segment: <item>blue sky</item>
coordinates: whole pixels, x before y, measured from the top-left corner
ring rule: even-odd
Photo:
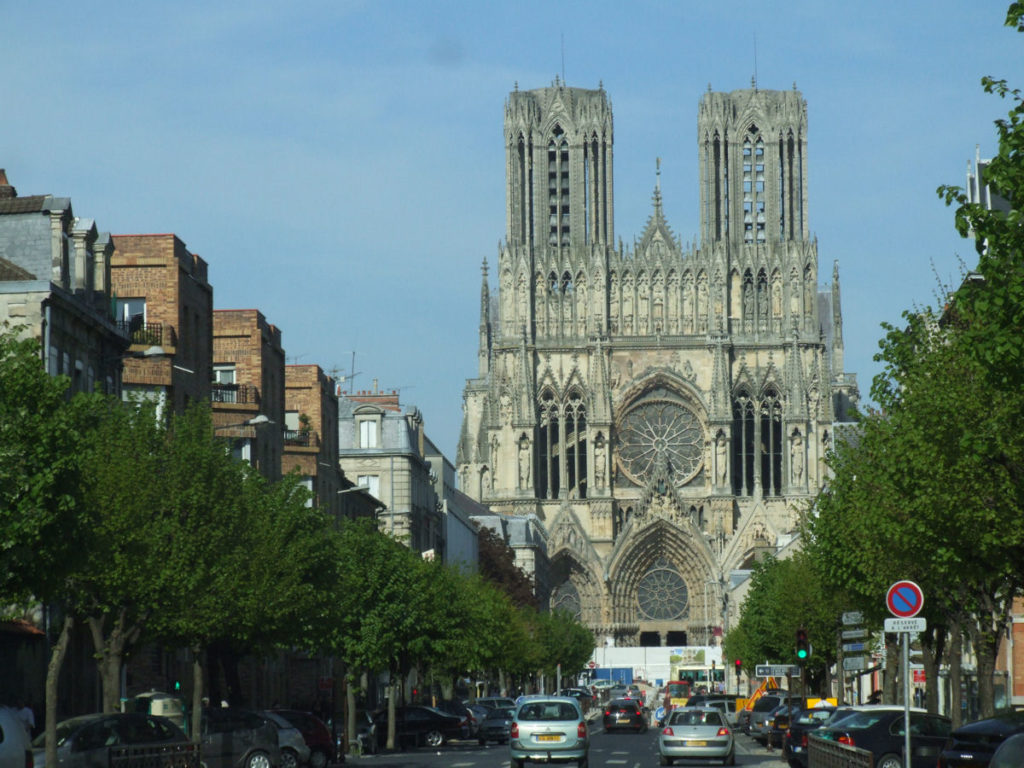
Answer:
[[[754,2],[258,2],[56,2],[5,3],[0,17],[0,163],[21,195],[50,193],[72,197],[75,213],[114,233],[174,232],[209,263],[216,308],[259,308],[281,331],[288,361],[349,371],[355,351],[356,387],[400,388],[403,402],[418,405],[434,442],[454,459],[464,381],[475,374],[481,260],[494,261],[504,230],[503,104],[509,90],[543,87],[563,72],[569,85],[594,88],[602,81],[614,105],[616,231],[627,243],[640,234],[650,210],[656,157],[661,157],[664,210],[676,234],[690,242],[698,227],[696,125],[698,99],[708,86],[723,91],[749,87],[753,72],[764,89],[800,88],[809,106],[809,225],[818,239],[821,276],[830,280],[832,260],[840,260],[848,371],[857,372],[865,395],[878,366],[873,361],[882,321],[898,322],[902,310],[935,302],[938,281],[958,282],[961,258],[973,264],[973,248],[958,237],[935,188],[942,183],[962,184],[977,143],[984,157],[995,150],[994,122],[1008,107],[979,88],[981,75],[992,74],[1024,87],[1024,37],[1002,26],[1006,1]]]

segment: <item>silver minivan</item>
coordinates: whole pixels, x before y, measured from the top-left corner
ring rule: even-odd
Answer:
[[[523,697],[517,708],[510,729],[510,756],[511,768],[524,768],[525,762],[573,762],[582,768],[588,766],[589,738],[587,724],[578,701],[570,697],[536,695]]]

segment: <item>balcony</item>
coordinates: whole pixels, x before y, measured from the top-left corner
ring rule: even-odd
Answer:
[[[123,320],[117,321],[118,330],[129,337],[132,344],[139,344],[149,346],[161,346],[163,342],[163,328],[162,323],[145,323],[140,320],[135,319],[127,321]]]
[[[285,430],[283,438],[285,446],[296,447],[319,447],[319,439],[317,433],[309,430]]]
[[[259,404],[259,397],[258,388],[248,385],[213,383],[212,382],[210,396],[212,403],[231,404]]]

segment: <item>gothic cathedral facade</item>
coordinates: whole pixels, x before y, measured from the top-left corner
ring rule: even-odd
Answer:
[[[858,396],[855,376],[843,372],[842,321],[837,267],[828,291],[819,292],[817,244],[808,223],[806,102],[798,91],[747,90],[704,93],[699,105],[700,243],[685,244],[673,234],[663,215],[659,182],[645,230],[631,248],[615,242],[613,206],[613,117],[606,91],[567,87],[556,80],[549,88],[511,92],[505,107],[507,230],[497,258],[497,299],[490,294],[486,262],[481,295],[478,376],[467,381],[456,463],[462,490],[502,515],[536,515],[547,534],[549,605],[570,610],[593,629],[600,645],[709,645],[723,623],[724,594],[730,572],[791,539],[799,515],[827,479],[824,461],[837,422],[843,422]]]

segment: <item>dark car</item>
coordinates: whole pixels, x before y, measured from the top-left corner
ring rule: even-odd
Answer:
[[[605,731],[610,731],[616,729],[626,729],[641,733],[647,731],[647,721],[639,701],[635,699],[620,698],[612,700],[604,706],[603,723]]]
[[[1018,768],[1024,764],[1024,733],[1019,733],[1009,737],[998,747],[989,764],[989,768]]]
[[[463,737],[475,737],[477,729],[479,725],[479,719],[472,709],[458,700],[446,700],[438,702],[434,708],[439,710],[444,713],[458,717],[463,720],[464,730]]]
[[[306,743],[310,749],[310,757],[309,762],[311,768],[323,768],[335,759],[335,747],[329,728],[321,719],[310,713],[299,710],[281,709],[269,710],[282,717],[300,731]]]
[[[789,724],[783,739],[783,755],[791,768],[808,768],[807,750],[808,746],[808,733],[826,725],[831,719],[837,710],[833,707],[817,707],[800,710],[790,717]]]
[[[768,728],[766,735],[766,747],[771,750],[776,747],[782,748],[785,735],[789,727],[791,717],[804,709],[803,704],[784,704],[774,710],[770,719],[767,724]]]
[[[515,707],[502,707],[489,710],[485,719],[480,723],[477,733],[478,745],[486,745],[488,741],[496,741],[501,744],[507,743],[510,737],[510,729],[515,713]]]
[[[904,712],[902,707],[873,707],[858,711],[814,732],[811,738],[823,738],[872,751],[875,768],[904,768]],[[911,758],[911,768],[934,768],[940,753],[951,732],[951,722],[949,718],[928,713],[923,710],[913,709],[910,714]]]
[[[417,746],[424,744],[431,747],[437,747],[450,740],[462,738],[466,734],[468,727],[465,723],[464,719],[427,706],[396,707],[396,740],[399,745],[412,745]],[[388,714],[386,709],[374,715],[378,748],[383,747],[387,739],[388,723]]]
[[[282,762],[276,726],[255,712],[237,707],[217,708],[206,708],[202,714],[201,756],[206,768],[278,768]]]
[[[183,731],[166,718],[142,713],[110,713],[85,715],[63,721],[56,726],[57,757],[59,768],[92,768],[111,765],[111,750],[123,747],[139,748],[146,747],[166,749],[174,745],[179,746],[183,754],[192,755],[195,751]],[[38,768],[45,768],[45,733],[40,733],[33,742],[33,764]]]
[[[584,714],[588,712],[593,704],[594,698],[593,694],[588,690],[580,688],[565,688],[558,692],[558,696],[566,696],[574,698],[578,701]]]
[[[999,745],[1011,735],[1024,732],[1024,711],[1009,711],[993,717],[966,724],[953,731],[938,759],[938,768],[983,768],[988,765]]]
[[[487,697],[481,697],[476,699],[476,704],[481,705],[490,709],[499,708],[515,707],[516,705],[514,698],[495,696],[489,696]]]
[[[738,723],[742,725],[744,732],[757,738],[766,719],[773,710],[785,703],[787,692],[773,688],[758,698],[745,716],[738,718]]]

